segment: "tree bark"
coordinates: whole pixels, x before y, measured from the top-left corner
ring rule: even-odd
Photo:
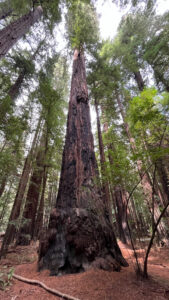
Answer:
[[[143,91],[144,87],[144,82],[141,74],[140,71],[136,71],[138,72],[134,72],[134,77],[137,83],[138,87],[140,91]]]
[[[83,51],[75,49],[74,56],[70,98],[65,145],[63,153],[61,175],[59,189],[55,208],[52,212],[50,217],[49,228],[45,235],[41,239],[39,253],[39,269],[49,269],[52,275],[81,272],[86,269],[91,265],[106,269],[111,269],[119,270],[121,265],[128,265],[124,259],[119,248],[108,217],[106,213],[105,203],[102,201],[100,192],[96,184],[96,180],[98,175],[97,166],[94,151],[93,136],[92,136],[86,79],[84,58]]]
[[[0,58],[1,58],[7,54],[7,53],[12,47],[23,35],[27,33],[27,32],[30,28],[33,25],[38,21],[41,16],[43,11],[42,10],[41,6],[39,6],[33,11],[31,11],[27,14],[23,16],[17,20],[13,22],[6,27],[0,31]]]
[[[35,147],[39,131],[41,121],[40,117],[37,127],[30,151],[25,161],[21,177],[19,183],[18,189],[15,198],[14,202],[10,216],[8,224],[2,244],[0,256],[6,255],[5,254],[9,245],[13,240],[15,236],[16,230],[16,224],[13,223],[16,222],[20,215],[20,212],[23,199],[25,191],[28,181],[32,165],[32,159],[34,152]]]
[[[40,147],[38,146],[39,149],[37,154],[35,166],[31,177],[27,195],[26,200],[25,206],[23,214],[23,224],[21,224],[21,227],[19,231],[19,235],[17,239],[17,244],[20,245],[29,245],[31,240],[33,239],[33,236],[35,227],[35,223],[37,212],[39,197],[40,197],[42,181],[43,177],[44,155],[44,141],[42,140],[40,144]]]
[[[106,171],[105,166],[106,161],[105,157],[103,141],[102,136],[100,120],[99,113],[98,104],[96,98],[95,99],[95,107],[97,122],[97,126],[98,138],[99,144],[100,162],[101,166],[102,184],[102,197],[104,202],[105,200],[105,204],[107,207],[108,214],[110,215],[110,219],[112,217],[111,214],[111,208],[110,197],[108,181],[107,183],[105,180]]]
[[[43,178],[42,191],[41,195],[40,202],[37,214],[36,223],[35,221],[34,236],[32,236],[36,239],[39,239],[40,237],[40,233],[42,232],[43,228],[44,211],[44,207],[45,193],[46,186],[47,180],[47,169],[48,168],[44,167],[43,174]]]
[[[126,194],[124,190],[120,187],[116,186],[115,189],[114,193],[116,202],[117,212],[117,223],[119,235],[120,240],[125,244],[127,244],[129,241],[130,240],[129,235],[127,223],[127,203]]]
[[[116,225],[119,238],[124,244],[127,244],[129,241],[129,235],[127,223],[127,208],[126,193],[123,187],[121,186],[115,186],[117,187],[113,187],[112,195],[114,208],[115,212],[116,221]],[[110,156],[110,151],[111,151],[115,152],[115,148],[113,144],[111,143],[112,144],[108,144],[108,149],[109,151],[108,156],[110,165],[113,167],[113,160],[111,154]],[[104,125],[104,132],[106,133],[108,130],[108,125],[106,122]]]
[[[27,70],[25,66],[24,65],[20,72],[18,76],[18,77],[15,82],[10,88],[8,94],[11,98],[12,102],[13,105],[15,99],[16,99],[19,94],[22,84],[25,78],[28,73],[27,74]],[[37,48],[31,57],[31,60],[34,61],[36,56],[38,53],[40,49],[43,44],[43,42],[40,42]]]
[[[11,98],[12,102],[14,102],[14,101],[18,95],[22,84],[25,76],[25,70],[23,69],[20,73],[14,84],[10,87],[8,94]]]
[[[4,217],[6,215],[6,211],[7,211],[10,200],[10,195],[13,182],[12,184],[10,181],[9,186],[9,188],[5,196],[4,203],[3,202],[3,207],[0,214],[0,227],[2,226]]]
[[[2,196],[3,192],[4,192],[8,177],[6,176],[8,175],[4,175],[4,176],[1,182],[0,189],[0,198]]]
[[[166,167],[166,161],[161,158],[159,159],[158,160],[157,165],[157,169],[162,185],[164,191],[167,196],[167,201],[165,202],[168,202],[169,198],[169,172]]]

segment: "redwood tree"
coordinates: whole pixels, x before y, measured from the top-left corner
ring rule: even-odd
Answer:
[[[0,58],[1,58],[7,54],[7,53],[12,47],[23,35],[27,33],[31,26],[38,21],[42,14],[42,10],[41,6],[39,6],[33,11],[31,11],[27,14],[23,16],[15,21],[11,23],[6,27],[0,31]]]
[[[101,197],[99,189],[96,184],[96,179],[98,174],[96,161],[94,151],[93,137],[91,131],[91,127],[87,88],[86,81],[84,57],[83,50],[75,49],[74,56],[71,88],[67,126],[66,140],[63,154],[60,184],[55,208],[51,213],[48,232],[44,238],[40,240],[39,261],[39,268],[49,268],[52,274],[78,272],[82,271],[91,264],[95,264],[99,267],[106,269],[112,268],[118,270],[120,269],[120,265],[126,266],[127,264],[123,257],[119,248],[107,213],[106,204]]]

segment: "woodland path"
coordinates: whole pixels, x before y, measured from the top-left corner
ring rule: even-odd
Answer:
[[[37,272],[37,246],[33,245],[28,247],[18,247],[14,252],[10,252],[5,259],[1,261],[0,271],[5,270],[4,266],[6,265],[10,268],[14,267],[14,272],[17,274],[27,278],[41,281],[51,288],[56,289],[63,293],[65,293],[78,298],[81,300],[111,300],[115,299],[120,300],[142,300],[146,299],[151,300],[156,300],[169,299],[169,249],[164,247],[153,249],[150,255],[148,269],[151,279],[146,281],[137,280],[134,270],[134,264],[133,251],[120,243],[121,248],[124,256],[131,265],[127,268],[122,268],[121,272],[109,272],[101,270],[95,270],[93,269],[83,273],[72,275],[67,275],[59,277],[49,277],[49,271]],[[5,291],[0,290],[0,299],[3,300],[51,300],[58,300],[62,298],[50,294],[38,286],[36,286],[21,282],[12,278],[11,285],[7,287]],[[137,250],[140,259],[142,259],[144,250],[142,249]]]

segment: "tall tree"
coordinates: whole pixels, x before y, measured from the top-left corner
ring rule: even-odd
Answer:
[[[16,233],[16,229],[19,216],[20,216],[21,208],[23,201],[23,199],[28,181],[32,165],[32,156],[34,155],[35,147],[39,131],[40,125],[41,120],[39,118],[39,120],[35,134],[32,144],[31,148],[25,160],[24,166],[22,172],[22,174],[20,178],[19,184],[15,198],[12,209],[10,215],[8,225],[6,229],[5,236],[2,244],[0,256],[1,254],[1,256],[5,254],[9,246],[9,245],[14,238]]]
[[[107,212],[105,203],[102,199],[98,188],[95,181],[98,175],[96,159],[95,159],[93,139],[91,129],[87,87],[86,80],[84,56],[85,36],[87,31],[89,34],[86,40],[86,45],[92,44],[93,40],[93,33],[86,29],[94,29],[95,22],[94,13],[92,7],[77,1],[76,6],[69,8],[70,16],[73,25],[71,30],[74,49],[73,67],[67,126],[66,139],[63,153],[61,175],[59,189],[55,208],[52,212],[50,217],[49,228],[45,237],[41,239],[40,243],[39,258],[39,269],[46,268],[50,269],[51,274],[79,272],[82,271],[92,264],[105,269],[111,268],[119,270],[121,265],[127,265],[118,246]]]
[[[27,14],[23,16],[17,20],[13,22],[6,27],[0,31],[0,58],[1,58],[6,55],[6,54],[19,39],[29,30],[31,26],[37,22],[41,16],[43,11],[41,6],[39,6],[33,11],[31,11]]]

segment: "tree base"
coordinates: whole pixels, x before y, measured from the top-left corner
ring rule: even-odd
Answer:
[[[77,273],[85,271],[91,267],[95,267],[107,270],[111,270],[120,271],[121,266],[128,266],[128,264],[123,257],[114,235],[113,230],[108,218],[101,216],[99,216],[95,213],[82,208],[76,208],[72,209],[54,209],[51,214],[48,232],[44,235],[40,242],[39,255],[39,265],[38,263],[39,270],[45,269],[49,269],[52,275],[60,275],[70,273]]]

